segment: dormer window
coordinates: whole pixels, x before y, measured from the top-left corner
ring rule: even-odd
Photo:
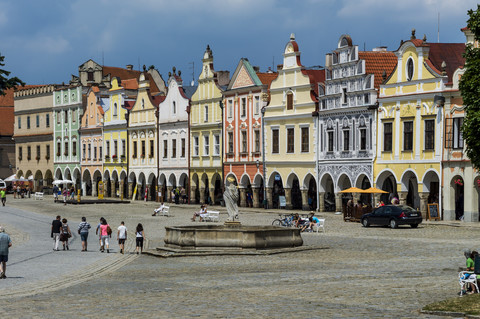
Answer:
[[[114,104],[113,112],[113,116],[117,116],[118,108],[116,101]]]
[[[411,81],[413,79],[414,71],[414,62],[412,58],[407,59],[406,70],[407,81]]]

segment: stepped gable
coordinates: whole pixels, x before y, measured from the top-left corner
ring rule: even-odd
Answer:
[[[365,60],[366,74],[374,74],[374,86],[377,90],[383,82],[383,76],[384,70],[388,78],[395,68],[397,64],[397,57],[393,52],[389,51],[359,51],[359,59]]]

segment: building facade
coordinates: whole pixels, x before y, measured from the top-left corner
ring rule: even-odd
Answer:
[[[222,127],[222,114],[223,110],[221,106],[222,93],[229,80],[229,72],[223,71],[216,72],[213,67],[213,56],[212,51],[208,45],[202,60],[202,71],[199,77],[197,89],[191,98],[190,121],[190,197],[190,201],[198,203],[220,204],[223,197],[223,174],[222,151],[223,140]]]
[[[264,112],[264,125],[265,181],[268,205],[273,208],[284,206],[288,209],[298,209],[311,210],[316,209],[317,188],[316,175],[316,144],[317,118],[318,104],[317,97],[319,83],[324,83],[325,75],[325,70],[310,70],[301,65],[299,48],[293,33],[285,47],[283,55],[283,65],[279,66],[277,78],[270,83],[270,101]]]
[[[16,174],[18,178],[22,176],[33,181],[33,189],[40,192],[43,188],[51,188],[54,175],[54,158],[55,152],[53,142],[53,134],[55,122],[54,116],[52,112],[54,99],[53,95],[58,86],[56,85],[43,85],[23,88],[14,93],[15,114],[14,127],[14,134],[17,165],[17,170]]]
[[[15,151],[14,128],[14,89],[12,88],[4,91],[5,95],[0,95],[0,178],[4,179],[15,173],[16,169]]]
[[[241,207],[251,206],[260,208],[264,198],[263,161],[262,156],[263,145],[262,140],[262,110],[265,97],[268,96],[268,89],[271,81],[277,77],[277,73],[261,73],[251,65],[248,59],[241,58],[227,88],[223,96],[223,104],[225,108],[223,121],[224,125],[224,173],[226,177],[232,176],[239,187],[240,194],[239,203]]]
[[[174,197],[172,197],[172,191],[178,187],[182,189],[188,196],[189,184],[188,186],[189,142],[189,126],[188,120],[190,104],[190,98],[196,89],[196,86],[184,86],[179,70],[178,75],[174,67],[169,75],[168,84],[168,92],[164,101],[159,104],[159,120],[158,133],[160,145],[159,154],[160,169],[159,186],[161,190],[161,201],[170,202],[174,201]]]
[[[319,99],[318,125],[320,134],[318,138],[319,156],[318,170],[320,211],[340,211],[343,204],[352,199],[352,193],[343,194],[339,191],[352,187],[367,189],[373,185],[373,162],[375,155],[376,136],[375,123],[377,93],[380,85],[396,66],[397,59],[393,52],[388,52],[382,48],[369,52],[359,51],[358,46],[353,44],[349,35],[342,35],[338,41],[336,49],[326,55],[326,74],[325,85],[320,88]],[[355,203],[360,200],[365,203],[371,203],[370,195],[353,194],[356,196]]]

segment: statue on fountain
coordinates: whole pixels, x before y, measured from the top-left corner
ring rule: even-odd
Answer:
[[[239,197],[238,187],[234,184],[235,180],[235,178],[231,176],[227,177],[227,181],[225,189],[223,196],[227,210],[229,218],[226,220],[232,222],[239,218],[238,215],[238,205],[237,205]]]

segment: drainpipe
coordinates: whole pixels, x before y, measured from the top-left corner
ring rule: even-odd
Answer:
[[[319,178],[319,112],[317,111],[318,112],[314,112],[313,116],[314,120],[315,140],[315,159],[316,181],[316,200],[317,206],[316,211],[318,212],[320,211],[319,207],[320,207],[319,199],[320,201],[319,192],[319,187],[320,183]]]
[[[187,192],[188,204],[192,203],[191,202],[191,188],[190,161],[190,116],[191,104],[191,100],[189,99],[187,108],[188,120],[187,148],[187,169],[188,177]]]
[[[265,106],[263,106],[261,110],[262,116],[262,158],[263,178],[264,187],[263,192],[263,199],[264,209],[268,209],[268,202],[266,196],[266,173],[265,154],[265,141],[264,122]]]
[[[159,163],[159,138],[159,111],[160,104],[155,108],[157,108],[155,112],[156,120],[156,132],[157,156],[156,155],[157,161],[157,177],[155,191],[156,189],[156,201],[159,202],[160,200],[159,195],[158,197],[159,183],[159,174],[160,170]]]
[[[222,195],[225,191],[225,185],[224,166],[224,145],[225,139],[223,133],[224,135],[224,108],[223,99],[221,99],[219,103],[219,105],[221,109],[222,122],[221,123],[221,135],[222,139],[221,148],[221,159],[222,177]]]
[[[128,127],[129,129],[129,111],[127,108],[125,116],[127,129],[127,138],[126,153],[127,151],[126,158],[126,182],[127,194],[127,198],[128,200],[129,186],[129,134],[130,136],[129,132]],[[125,185],[125,180],[124,183]]]

